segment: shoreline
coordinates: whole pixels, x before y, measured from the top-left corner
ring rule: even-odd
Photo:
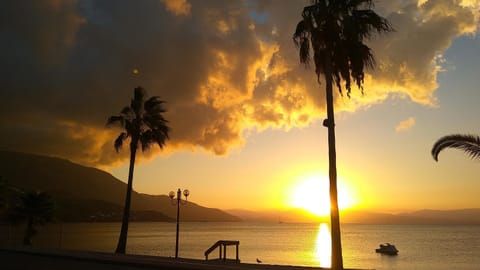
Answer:
[[[173,259],[175,258],[144,255],[120,254],[90,251],[49,249],[43,249],[24,247],[12,249],[0,248],[0,258],[2,261],[2,269],[8,270],[25,269],[33,269],[37,270],[42,269],[67,269],[71,270],[82,269],[94,270],[99,269],[107,270],[111,269],[128,270],[142,269],[146,270],[151,269],[202,270],[219,270],[223,269],[240,270],[268,270],[272,269],[279,270],[324,270],[329,268],[303,266],[283,265],[255,264],[213,260],[208,261],[204,260],[183,258]]]

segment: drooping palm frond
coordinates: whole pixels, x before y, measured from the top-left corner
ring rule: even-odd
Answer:
[[[438,156],[440,152],[444,149],[449,148],[454,148],[462,150],[473,159],[480,159],[480,138],[479,136],[459,134],[455,134],[451,135],[445,136],[436,141],[432,148],[431,153],[435,161],[438,161]]]
[[[114,142],[114,147],[117,152],[120,150],[123,145],[124,140],[128,138],[128,134],[125,132],[121,132]]]

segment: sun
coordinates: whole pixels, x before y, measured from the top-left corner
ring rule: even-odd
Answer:
[[[330,212],[329,183],[328,177],[314,175],[312,176],[302,177],[296,182],[291,191],[290,206],[303,209],[317,216],[328,216]],[[350,207],[354,205],[354,199],[344,184],[344,182],[339,180],[337,184],[338,188],[338,193],[339,209],[342,210]]]

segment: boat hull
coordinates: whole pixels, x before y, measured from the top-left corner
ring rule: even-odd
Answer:
[[[398,251],[390,251],[386,250],[376,249],[375,251],[378,253],[389,255],[395,256],[393,255],[398,255]]]

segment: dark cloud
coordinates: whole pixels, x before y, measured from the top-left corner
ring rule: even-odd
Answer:
[[[127,150],[116,154],[111,144],[119,130],[105,128],[106,117],[117,113],[130,100],[134,87],[141,85],[152,95],[157,95],[166,100],[172,132],[166,151],[172,152],[179,148],[194,149],[200,147],[215,154],[226,154],[230,148],[242,146],[246,129],[260,131],[269,127],[288,129],[305,125],[323,115],[324,106],[323,85],[318,85],[312,68],[306,70],[298,62],[298,55],[291,38],[305,1],[257,1],[190,1],[184,0],[120,1],[67,1],[47,0],[17,1],[11,0],[0,3],[0,96],[2,103],[0,110],[0,148],[62,156],[88,165],[105,166],[124,161],[128,156]],[[426,1],[421,7],[414,1],[384,1],[376,8],[390,19],[397,31],[389,35],[376,38],[371,44],[377,55],[378,69],[366,77],[366,97],[354,94],[351,101],[338,103],[338,110],[352,110],[384,99],[391,93],[400,93],[424,104],[433,104],[441,54],[457,36],[475,32],[478,26],[477,6],[460,5],[454,0]]]

